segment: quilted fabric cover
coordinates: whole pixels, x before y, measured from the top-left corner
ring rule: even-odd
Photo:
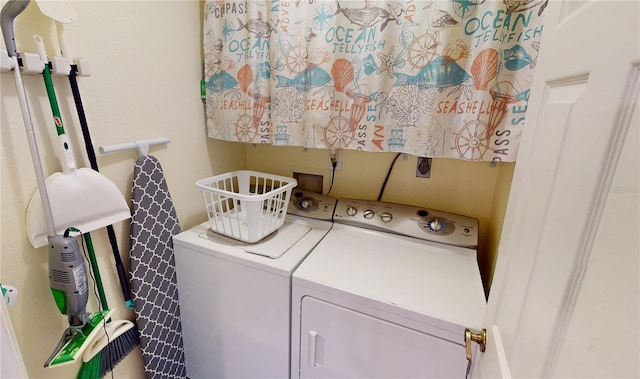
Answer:
[[[146,374],[147,378],[186,378],[177,283],[172,238],[181,231],[160,163],[156,158],[148,155],[140,157],[134,166],[134,180],[132,194],[132,215],[130,232],[131,240],[130,265],[132,294],[134,301]]]

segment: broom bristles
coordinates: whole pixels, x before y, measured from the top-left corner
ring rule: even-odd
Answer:
[[[98,355],[101,357],[100,362],[100,377],[102,377],[109,372],[133,350],[139,343],[139,336],[137,327],[134,327],[128,330],[108,343],[101,351]]]

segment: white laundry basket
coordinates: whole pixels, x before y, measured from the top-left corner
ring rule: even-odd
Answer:
[[[283,225],[292,189],[297,185],[297,181],[293,178],[246,170],[231,172],[199,180],[196,185],[202,192],[208,216],[210,228],[215,232],[249,243],[257,242]]]

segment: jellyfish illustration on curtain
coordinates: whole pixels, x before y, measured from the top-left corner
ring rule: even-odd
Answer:
[[[421,1],[347,0],[249,0],[241,1],[207,0],[204,9],[204,73],[208,135],[213,138],[250,143],[408,153],[412,155],[482,161],[515,161],[525,119],[529,91],[543,32],[543,19],[548,0],[431,0]]]

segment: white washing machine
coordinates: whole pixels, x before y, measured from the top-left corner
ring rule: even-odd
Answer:
[[[465,377],[467,366],[464,333],[466,327],[475,332],[481,330],[486,304],[476,256],[478,236],[478,223],[476,219],[448,213],[409,206],[364,200],[340,199],[336,207],[333,228],[292,275],[292,378],[426,378]]]
[[[180,308],[187,372],[190,378],[288,378],[290,366],[291,273],[332,227],[332,216],[336,200],[325,196],[293,190],[284,226],[255,244],[247,244],[212,232],[205,223],[173,237],[180,302]]]

